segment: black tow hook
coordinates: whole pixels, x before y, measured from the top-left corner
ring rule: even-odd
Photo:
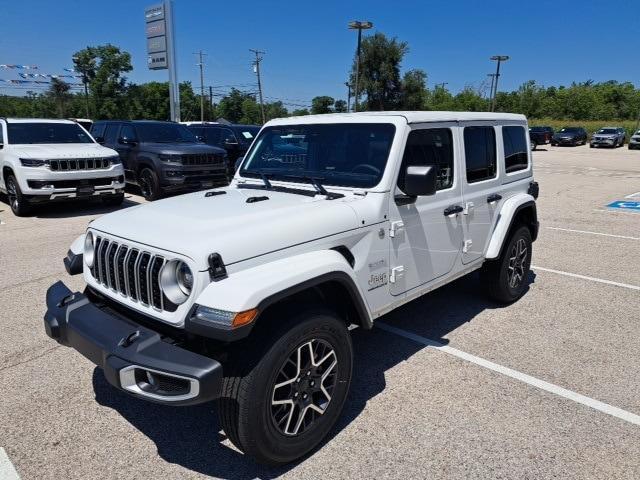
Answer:
[[[75,300],[75,294],[72,293],[67,295],[56,305],[60,308],[61,308],[69,304],[70,303]]]
[[[122,338],[118,344],[120,346],[124,348],[128,347],[137,341],[141,334],[139,330],[135,330],[137,331],[133,332],[126,337]]]

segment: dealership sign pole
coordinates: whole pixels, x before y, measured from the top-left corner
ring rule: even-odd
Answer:
[[[172,121],[180,122],[180,101],[176,60],[172,0],[166,0],[162,3],[145,8],[145,12],[148,64],[148,68],[152,70],[158,70],[169,69],[170,116]]]

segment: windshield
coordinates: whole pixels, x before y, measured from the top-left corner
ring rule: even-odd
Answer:
[[[74,123],[40,123],[32,122],[24,123],[7,123],[8,142],[11,144],[70,144],[77,143],[81,144],[90,143],[94,143],[93,139],[78,125]]]
[[[197,141],[194,135],[188,128],[183,125],[171,123],[162,123],[136,123],[135,125],[137,134],[141,142],[150,143],[194,143]]]
[[[260,177],[260,173],[267,173],[274,179],[296,176],[317,178],[324,185],[344,186],[362,188],[371,188],[379,182],[384,171],[395,132],[395,127],[390,124],[333,124],[319,125],[270,126],[265,128],[256,140],[242,167],[240,174],[246,177]]]
[[[579,131],[579,128],[573,127],[565,127],[560,130],[561,133],[574,133]]]
[[[611,128],[602,128],[596,133],[601,134],[615,134],[617,133],[615,129]]]

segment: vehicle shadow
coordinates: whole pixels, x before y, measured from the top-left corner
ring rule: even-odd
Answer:
[[[39,218],[65,218],[78,217],[90,215],[101,215],[124,209],[142,203],[129,194],[125,194],[125,198],[121,205],[115,206],[109,206],[105,205],[98,199],[79,200],[66,202],[45,204],[39,205],[35,208],[32,216]]]
[[[215,403],[192,407],[174,407],[152,404],[117,391],[107,383],[100,368],[95,368],[93,376],[93,385],[96,399],[100,405],[115,409],[133,426],[155,442],[159,456],[166,461],[205,475],[229,479],[274,478],[304,462],[305,458],[295,463],[275,468],[259,465],[223,443],[226,438],[218,422]],[[488,300],[480,285],[476,274],[458,280],[406,305],[383,317],[379,320],[445,344],[449,342],[444,336],[471,321],[481,312],[502,307]],[[369,401],[386,389],[385,372],[408,359],[416,353],[428,347],[374,328],[371,332],[356,328],[351,332],[354,349],[353,377],[350,393],[341,416],[329,436],[316,450],[320,449],[358,417]],[[531,273],[527,281],[529,285],[535,281],[535,274]]]

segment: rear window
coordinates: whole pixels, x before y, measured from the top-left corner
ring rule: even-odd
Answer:
[[[77,123],[49,123],[45,122],[39,123],[33,122],[21,123],[7,123],[8,142],[11,144],[63,144],[86,143],[94,143],[91,138]]]
[[[473,183],[496,177],[496,148],[495,131],[493,127],[478,126],[464,127],[464,138],[466,169],[467,183]]]
[[[528,165],[528,155],[525,128],[517,126],[503,126],[502,129],[504,153],[505,157],[505,171],[508,173],[526,169]]]

